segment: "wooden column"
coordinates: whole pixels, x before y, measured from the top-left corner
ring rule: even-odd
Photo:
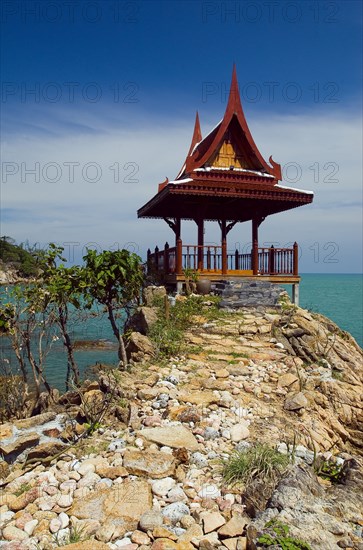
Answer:
[[[298,244],[295,242],[293,246],[293,274],[294,276],[298,276],[298,256],[299,252],[298,248]]]
[[[165,243],[164,252],[164,273],[167,274],[169,273],[169,246],[168,242]]]
[[[252,221],[252,252],[251,261],[253,273],[253,275],[257,275],[258,273],[258,230],[259,222],[258,218],[253,218]]]
[[[175,269],[176,275],[182,275],[182,251],[181,228],[181,220],[180,218],[176,218],[173,225],[173,229],[175,233],[176,260],[175,264]]]
[[[157,272],[158,270],[158,262],[159,256],[158,258],[159,249],[156,245],[154,252],[155,262],[155,266]]]
[[[221,235],[222,257],[222,275],[226,275],[227,273],[228,264],[227,259],[227,237],[226,220],[221,220],[220,226],[221,228]]]
[[[251,257],[251,261],[253,273],[253,275],[258,275],[258,242],[256,241],[254,241],[252,246]]]
[[[147,251],[147,274],[149,275],[151,272],[151,251],[149,248]]]
[[[176,241],[176,273],[177,275],[181,275],[182,273],[182,242],[181,238],[178,238]]]
[[[239,270],[240,268],[239,255],[239,251],[240,250],[236,249],[235,254],[235,270]]]
[[[175,233],[175,237],[176,241],[181,238],[181,220],[180,218],[176,218],[174,222],[174,224],[173,229]]]
[[[203,262],[204,264],[203,260],[204,234],[204,219],[201,218],[197,220],[196,221],[198,228],[198,256],[197,254],[198,270],[202,271],[204,267]]]
[[[269,251],[268,269],[268,273],[272,276],[275,272],[275,250],[273,245],[272,245]]]

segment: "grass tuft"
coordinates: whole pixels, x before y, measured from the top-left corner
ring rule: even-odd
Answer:
[[[242,483],[247,486],[257,478],[266,482],[270,482],[274,480],[285,471],[290,461],[289,457],[280,453],[275,449],[266,444],[260,443],[256,444],[241,451],[237,451],[231,454],[224,464],[222,470],[222,475],[227,484],[232,485],[238,483]]]

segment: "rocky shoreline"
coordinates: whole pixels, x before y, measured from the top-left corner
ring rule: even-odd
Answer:
[[[0,286],[3,285],[23,283],[27,283],[31,282],[31,279],[20,276],[18,271],[16,269],[7,267],[6,269],[0,269]]]
[[[160,363],[152,361],[152,345],[145,335],[134,331],[132,357],[147,359],[147,363],[135,363],[130,372],[101,374],[99,381],[85,384],[81,394],[60,398],[52,410],[31,419],[0,425],[1,449],[4,460],[0,462],[0,548],[6,550],[45,550],[64,545],[71,550],[102,550],[122,548],[126,550],[240,550],[266,547],[257,542],[273,520],[288,526],[290,538],[307,542],[312,550],[363,549],[363,455],[362,351],[353,338],[324,317],[288,305],[278,308],[260,307],[224,312],[213,321],[198,315],[184,336],[189,352]],[[222,477],[222,462],[234,451],[242,451],[262,442],[294,457],[283,476],[273,486],[257,481],[248,488],[228,485]],[[116,397],[101,422],[87,438],[82,438],[86,428],[84,406],[103,402],[111,393]],[[336,464],[341,473],[338,484],[317,476],[317,463]],[[155,310],[147,306],[140,309],[136,317],[144,333],[155,320]],[[77,446],[72,443],[72,433],[80,437]]]

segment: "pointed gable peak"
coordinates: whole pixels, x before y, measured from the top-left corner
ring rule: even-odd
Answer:
[[[202,136],[199,117],[198,111],[196,111],[196,115],[195,120],[193,133],[191,142],[190,146],[185,162],[183,166],[179,172],[176,178],[177,179],[181,178],[185,172],[186,166],[187,166],[189,157],[191,157],[196,147],[202,140]]]
[[[234,63],[233,67],[231,83],[228,101],[227,105],[226,112],[230,112],[234,113],[241,112],[243,113],[239,90],[237,75],[236,66]]]
[[[193,134],[191,143],[188,155],[189,156],[191,155],[196,145],[201,141],[202,141],[202,136],[200,124],[198,111],[196,111],[196,115]]]

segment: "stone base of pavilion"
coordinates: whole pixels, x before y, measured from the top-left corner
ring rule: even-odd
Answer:
[[[268,282],[278,284],[292,284],[292,301],[295,305],[299,305],[299,284],[301,280],[301,276],[285,275],[258,275],[254,276],[249,270],[249,272],[229,270],[226,274],[205,271],[197,272],[198,279],[207,279],[214,283],[245,281]],[[164,275],[160,272],[160,282],[165,285],[175,290],[180,294],[183,293],[186,281],[185,275],[169,274]]]

